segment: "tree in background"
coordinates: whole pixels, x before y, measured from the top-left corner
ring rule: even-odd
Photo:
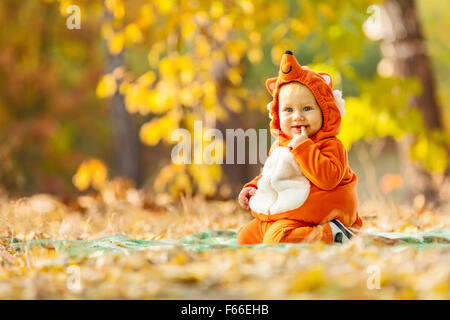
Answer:
[[[388,75],[395,75],[403,77],[415,77],[420,83],[421,91],[410,98],[411,105],[420,111],[425,125],[420,126],[421,130],[410,132],[399,141],[399,153],[407,184],[413,196],[424,195],[427,200],[434,202],[439,202],[439,191],[442,187],[444,176],[443,172],[446,168],[448,153],[446,146],[445,130],[443,124],[441,112],[436,97],[436,87],[431,63],[414,0],[386,0],[382,6],[381,23],[383,28],[378,36],[382,41],[381,50],[384,58],[380,63],[381,72]],[[411,149],[413,158],[422,158],[421,162],[411,161],[410,150]],[[433,176],[430,170],[439,173]]]
[[[139,162],[139,142],[135,123],[130,114],[126,110],[124,97],[117,89],[112,96],[112,125],[114,132],[114,136],[116,160],[118,165],[118,174],[127,177],[136,183],[136,185],[140,185]],[[124,56],[123,47],[117,44],[114,48],[110,43],[110,50],[105,50],[108,52],[107,57],[107,67],[108,73],[114,75],[117,82],[117,86],[120,87],[122,74],[124,67]],[[124,27],[120,24],[121,20],[125,14],[124,7],[119,7],[112,1],[105,1],[105,18],[107,22],[103,25],[111,25],[112,32],[116,32]]]
[[[71,184],[72,176],[77,167],[88,154],[106,159],[110,155],[109,146],[110,137],[106,109],[101,106],[93,90],[102,72],[102,57],[96,30],[100,28],[97,17],[98,7],[93,6],[89,8],[90,15],[83,15],[82,30],[69,30],[66,26],[67,11],[62,11],[58,3],[39,1],[31,1],[21,2],[6,0],[0,2],[0,18],[4,21],[0,29],[0,128],[0,183],[11,194],[21,195],[38,192],[48,192],[56,194],[68,193],[75,190]]]

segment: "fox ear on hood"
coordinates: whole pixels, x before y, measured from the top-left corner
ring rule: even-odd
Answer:
[[[274,92],[276,88],[276,82],[278,78],[276,77],[272,78],[267,79],[266,84],[266,86],[271,95],[273,96]]]
[[[321,76],[330,87],[331,89],[332,87],[332,81],[331,76],[327,73],[323,72],[319,72],[319,73]]]

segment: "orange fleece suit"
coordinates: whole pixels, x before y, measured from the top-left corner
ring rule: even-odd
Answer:
[[[332,229],[328,223],[335,218],[348,227],[358,228],[363,225],[357,211],[358,203],[356,188],[358,178],[348,164],[347,153],[342,143],[336,136],[340,132],[341,114],[345,112],[339,90],[333,93],[331,78],[328,74],[315,72],[307,67],[302,67],[290,51],[286,51],[282,58],[278,77],[267,79],[266,86],[273,98],[269,111],[272,119],[270,123],[271,134],[279,138],[272,146],[261,174],[246,184],[243,188],[251,186],[257,189],[254,195],[250,198],[249,205],[254,219],[238,230],[238,244],[244,244],[323,241],[327,243],[333,243]],[[278,97],[281,86],[292,81],[298,81],[310,89],[321,109],[323,118],[323,124],[320,130],[293,149],[288,146],[291,139],[281,131],[278,110],[279,104]]]

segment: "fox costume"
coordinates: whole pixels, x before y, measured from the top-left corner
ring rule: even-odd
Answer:
[[[340,132],[341,115],[345,114],[344,103],[339,90],[332,91],[331,77],[325,73],[317,73],[306,67],[302,67],[290,51],[286,51],[282,58],[278,77],[267,79],[266,86],[273,98],[269,108],[271,134],[279,138],[272,146],[261,173],[243,187],[255,187],[256,191],[248,203],[255,219],[238,230],[238,244],[323,241],[327,243],[336,242],[335,232],[342,230],[345,235],[349,232],[345,227],[359,228],[363,225],[357,210],[358,204],[356,189],[358,179],[348,164],[347,153],[342,143],[336,136]],[[313,94],[322,112],[323,124],[319,131],[293,148],[288,145],[291,140],[280,128],[279,110],[279,93],[282,86],[291,82],[298,82],[306,86]]]

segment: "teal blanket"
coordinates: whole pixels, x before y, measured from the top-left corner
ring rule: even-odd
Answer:
[[[180,248],[190,250],[199,251],[225,249],[233,249],[247,247],[256,249],[273,248],[280,250],[285,250],[293,247],[298,248],[308,247],[310,244],[292,244],[254,245],[238,246],[236,240],[236,230],[207,230],[196,234],[188,235],[178,240],[166,239],[149,241],[132,239],[124,235],[114,235],[92,240],[37,240],[25,241],[14,238],[10,239],[10,244],[15,250],[19,251],[26,247],[31,247],[35,246],[40,247],[54,248],[58,252],[64,252],[73,257],[80,256],[88,256],[97,251],[116,252],[116,253],[140,250],[158,250]],[[365,238],[369,241],[380,241],[394,246],[400,249],[413,247],[422,250],[434,248],[447,248],[450,244],[450,229],[441,229],[432,231],[412,234],[400,233],[372,232],[364,232]],[[339,245],[329,245],[328,248],[337,248]]]

